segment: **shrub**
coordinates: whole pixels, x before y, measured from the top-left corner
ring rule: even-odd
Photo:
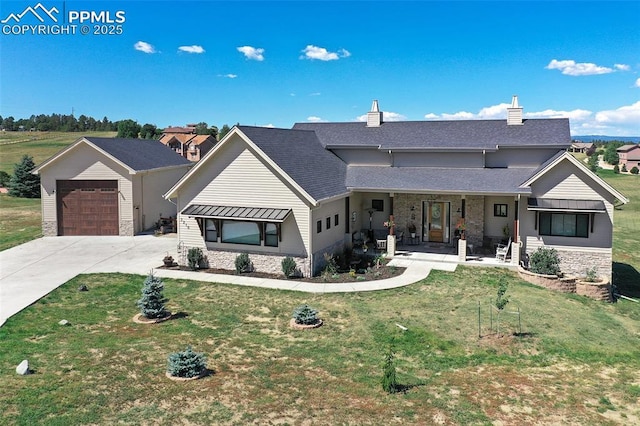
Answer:
[[[195,271],[195,270],[199,269],[201,265],[204,260],[204,256],[201,248],[197,247],[193,247],[188,250],[187,259],[189,268]]]
[[[312,325],[317,324],[319,320],[318,315],[318,311],[312,308],[306,304],[305,304],[296,308],[293,313],[293,318],[296,324],[307,325]]]
[[[495,305],[498,310],[502,311],[509,302],[509,298],[504,296],[506,292],[508,286],[506,280],[501,276],[499,283]]]
[[[560,260],[557,251],[552,248],[540,247],[530,255],[530,270],[535,273],[550,275],[560,275]]]
[[[168,356],[168,362],[167,371],[171,376],[178,377],[189,378],[196,377],[203,373],[206,369],[206,359],[204,354],[194,352],[189,345],[184,351],[173,353]]]
[[[398,389],[398,385],[396,375],[396,369],[395,362],[394,353],[392,348],[390,348],[386,356],[384,361],[383,368],[382,387],[385,392],[390,393],[395,393]]]
[[[163,292],[164,285],[161,279],[154,276],[151,271],[143,283],[142,293],[142,297],[137,301],[137,305],[140,309],[143,316],[150,319],[163,318],[169,315],[169,311],[167,311],[164,304],[169,300],[164,297]]]
[[[620,173],[620,169],[618,165],[615,165],[613,169],[613,171],[615,174],[619,174]]]
[[[25,154],[20,163],[14,165],[14,173],[8,182],[9,195],[14,197],[29,198],[40,198],[40,176],[31,173],[35,167],[35,164],[32,157],[26,154]]]
[[[295,261],[292,257],[288,256],[283,259],[281,263],[282,271],[285,277],[288,278],[296,275],[297,269],[297,265]]]
[[[586,282],[596,282],[597,280],[597,268],[598,267],[594,266],[586,270],[585,279]]]
[[[324,253],[323,255],[325,262],[325,266],[322,273],[324,277],[329,276],[330,276],[338,272],[338,266],[337,261],[333,254],[328,253]]]
[[[241,253],[236,257],[235,261],[235,265],[236,273],[239,274],[247,272],[251,272],[252,268],[252,264],[250,260],[249,255],[246,253]]]
[[[634,166],[630,171],[631,175],[632,174],[638,175],[640,171],[638,167],[636,166]]]
[[[621,170],[622,172],[626,172],[628,171],[626,167],[626,164],[623,164]]]

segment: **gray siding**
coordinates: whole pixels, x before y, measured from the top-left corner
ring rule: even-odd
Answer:
[[[482,152],[412,152],[393,152],[393,165],[396,167],[439,167],[462,168],[479,168],[483,167]]]
[[[190,204],[201,204],[258,207],[267,207],[292,209],[292,213],[282,225],[282,240],[277,248],[216,243],[206,243],[209,249],[217,248],[227,250],[266,252],[306,256],[310,253],[309,238],[309,210],[307,206],[288,184],[275,175],[273,170],[261,161],[242,139],[237,136],[237,140],[229,140],[208,160],[206,165],[195,172],[179,191],[178,198],[178,212]],[[180,241],[187,247],[206,247],[195,219],[180,215],[178,227]]]
[[[556,149],[518,149],[500,148],[497,152],[486,152],[485,163],[487,167],[493,168],[514,167],[537,167],[555,155],[559,151]]]

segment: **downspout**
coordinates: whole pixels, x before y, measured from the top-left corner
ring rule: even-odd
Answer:
[[[390,156],[390,163],[391,167],[394,167],[394,157],[392,152],[389,148],[388,153]]]

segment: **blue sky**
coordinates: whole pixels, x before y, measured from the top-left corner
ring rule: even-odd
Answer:
[[[378,99],[387,120],[506,118],[505,108],[516,93],[527,117],[570,117],[573,135],[595,134],[621,136],[640,136],[640,2],[520,1],[381,2],[161,1],[1,1],[0,68],[0,115],[21,118],[32,114],[71,113],[116,120],[129,118],[161,127],[204,121],[220,127],[224,124],[266,125],[287,128],[300,121],[358,121],[369,109],[373,99]],[[36,34],[22,25],[76,25],[76,34]],[[96,12],[83,23],[70,12]],[[30,6],[39,10],[43,23],[30,13],[17,17]],[[57,23],[41,13],[56,8]],[[109,35],[92,34],[101,28],[122,33]],[[89,35],[81,34],[82,25],[88,25]]]

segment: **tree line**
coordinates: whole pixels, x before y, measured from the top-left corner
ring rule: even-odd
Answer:
[[[5,117],[0,116],[0,129],[7,131],[48,131],[71,132],[108,131],[117,132],[117,137],[131,138],[158,139],[162,134],[164,129],[160,128],[150,122],[143,125],[138,124],[135,120],[129,119],[114,121],[109,120],[106,116],[101,120],[83,115],[76,117],[72,115],[55,114],[42,114],[16,120],[13,116]],[[196,134],[205,134],[210,135],[218,139],[224,136],[231,129],[226,123],[220,130],[215,126],[210,126],[205,122],[201,122],[196,125]]]

